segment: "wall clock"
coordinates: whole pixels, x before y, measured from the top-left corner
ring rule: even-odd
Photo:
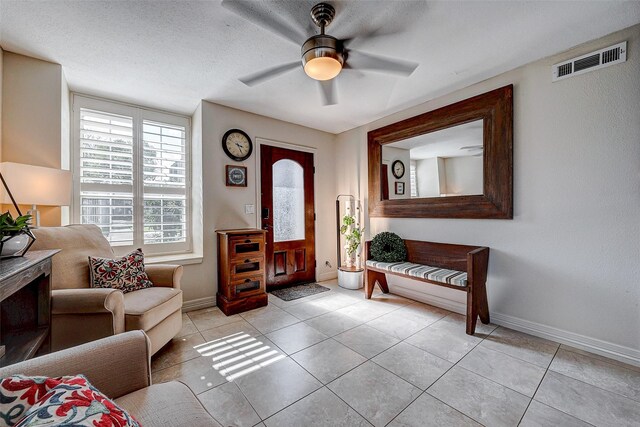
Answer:
[[[243,166],[230,165],[226,165],[226,186],[237,187],[247,187],[247,168]]]
[[[244,161],[251,156],[253,149],[253,145],[251,139],[244,131],[237,129],[231,129],[225,133],[222,139],[222,146],[226,155],[233,160],[238,161]]]
[[[392,164],[392,172],[395,178],[399,179],[403,177],[405,173],[405,166],[403,162],[399,160],[395,160]]]

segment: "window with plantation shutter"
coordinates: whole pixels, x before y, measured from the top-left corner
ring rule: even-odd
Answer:
[[[418,196],[417,179],[417,169],[416,161],[411,159],[410,164],[410,192],[411,198],[417,198]]]
[[[141,246],[147,254],[165,254],[189,251],[191,247],[190,224],[189,135],[189,119],[185,117],[74,95],[74,109],[76,141],[74,162],[76,187],[74,202],[74,222],[98,225],[113,247],[120,247],[123,251]]]

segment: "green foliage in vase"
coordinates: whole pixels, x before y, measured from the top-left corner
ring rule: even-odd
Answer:
[[[347,253],[351,256],[356,252],[361,243],[364,228],[355,227],[355,217],[352,215],[345,215],[342,221],[342,225],[340,229],[340,233],[345,236],[346,241],[347,245]],[[349,226],[352,228],[349,231]]]
[[[8,210],[5,214],[0,215],[0,236],[13,236],[18,234],[27,229],[31,220],[32,215],[25,215],[19,216],[14,219]]]

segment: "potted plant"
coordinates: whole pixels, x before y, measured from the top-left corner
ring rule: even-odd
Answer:
[[[24,255],[36,239],[29,228],[29,223],[31,219],[31,215],[20,215],[14,219],[9,211],[0,216],[0,258],[18,257]]]
[[[354,215],[348,211],[343,217],[339,233],[345,237],[345,243],[344,247],[346,255],[345,260],[346,266],[340,266],[338,272],[339,286],[349,289],[358,289],[362,287],[363,281],[363,270],[360,261],[359,250],[362,240],[364,228],[361,228]]]
[[[342,225],[340,229],[341,234],[345,236],[345,247],[347,267],[352,267],[354,264],[354,258],[361,244],[362,236],[364,228],[360,228],[356,222],[355,216],[351,214],[346,214],[343,218]],[[355,265],[358,269],[361,266]]]

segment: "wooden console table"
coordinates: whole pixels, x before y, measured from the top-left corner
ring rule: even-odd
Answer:
[[[29,252],[22,257],[0,260],[0,343],[4,348],[4,354],[0,359],[0,366],[7,366],[31,358],[38,353],[47,353],[50,349],[51,303],[51,273],[52,267],[51,258],[60,250],[42,250]]]

